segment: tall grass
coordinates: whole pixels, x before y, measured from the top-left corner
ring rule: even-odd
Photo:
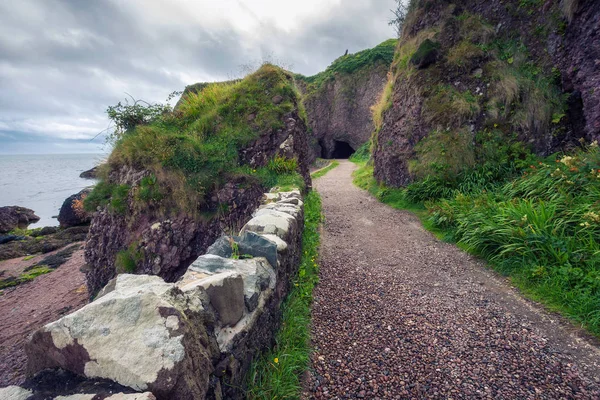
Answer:
[[[305,224],[302,242],[302,255],[298,275],[293,282],[292,290],[282,305],[283,315],[282,325],[276,336],[276,346],[265,353],[253,363],[249,374],[247,398],[252,399],[293,399],[300,398],[302,387],[301,383],[302,375],[308,368],[310,359],[310,321],[313,290],[318,281],[318,252],[320,240],[319,227],[322,220],[321,207],[321,201],[319,195],[313,191],[306,196],[304,204],[305,208]]]
[[[368,190],[383,202],[398,208],[411,210],[420,216],[426,227],[443,238],[457,243],[460,247],[486,259],[493,268],[510,277],[525,294],[547,305],[550,309],[558,311],[600,337],[600,150],[595,143],[570,155],[555,156],[548,159],[540,159],[528,165],[489,164],[488,169],[477,169],[465,172],[452,182],[430,177],[401,189],[389,189],[377,184],[372,176],[372,168],[364,163],[355,174],[355,184]]]

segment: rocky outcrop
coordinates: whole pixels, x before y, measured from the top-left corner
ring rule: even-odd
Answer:
[[[87,179],[98,179],[98,176],[99,170],[101,166],[96,166],[88,170],[84,171],[80,174],[80,178]]]
[[[92,188],[85,188],[77,193],[68,197],[63,203],[59,212],[58,219],[60,226],[64,228],[82,225],[89,224],[93,215],[84,209],[83,202],[92,190]]]
[[[129,167],[123,167],[111,173],[109,181],[115,184],[126,185],[131,188],[127,197],[126,212],[116,213],[108,206],[99,209],[94,215],[87,241],[85,253],[87,263],[86,276],[89,293],[94,294],[119,272],[130,272],[157,275],[172,283],[182,276],[190,264],[201,254],[226,230],[243,225],[259,204],[264,188],[256,179],[230,176],[224,184],[205,196],[199,215],[192,215],[183,211],[178,212],[173,205],[166,213],[149,205],[140,208],[134,195],[149,172]],[[255,169],[265,166],[276,156],[298,159],[298,172],[303,176],[306,189],[311,187],[308,158],[307,126],[295,110],[282,117],[282,127],[262,134],[238,152],[241,163]],[[134,261],[134,270],[128,270],[117,264],[117,257],[119,253]]]
[[[326,158],[335,158],[336,142],[347,143],[354,151],[370,139],[373,129],[373,123],[370,109],[377,101],[386,83],[389,64],[381,61],[376,64],[365,67],[351,74],[336,74],[335,78],[324,83],[322,87],[313,93],[307,95],[304,101],[310,126],[312,131],[311,162],[317,157]]]
[[[599,33],[600,3],[591,0],[568,3],[576,7],[574,14],[566,16],[561,6],[566,2],[547,2],[491,1],[471,0],[460,2],[436,0],[417,1],[407,20],[393,68],[393,90],[382,116],[383,121],[376,136],[373,158],[377,180],[391,186],[403,186],[436,170],[445,172],[474,166],[478,162],[472,148],[483,145],[476,133],[500,138],[495,139],[509,144],[513,137],[539,155],[545,155],[577,145],[577,140],[582,138],[589,142],[600,139],[600,70],[597,63],[600,58],[600,41],[596,40]],[[422,61],[416,57],[427,42],[432,51]],[[563,91],[563,95],[553,95],[554,86]],[[426,164],[432,168],[426,172],[417,170]],[[513,32],[522,32],[517,39]]]
[[[65,370],[89,380],[103,380],[140,392],[149,392],[158,399],[243,399],[245,377],[251,362],[258,353],[271,346],[281,319],[281,303],[289,291],[292,276],[296,273],[300,259],[303,222],[303,205],[299,191],[280,193],[270,193],[264,197],[268,203],[261,206],[237,237],[219,239],[211,248],[212,253],[198,257],[177,282],[168,283],[158,276],[121,274],[112,280],[89,305],[42,328],[33,335],[26,349],[28,356],[28,373],[33,376],[23,387],[37,393],[40,374],[53,377],[58,387]]]
[[[13,258],[22,257],[33,254],[46,253],[62,248],[72,243],[84,241],[88,232],[88,226],[78,226],[69,228],[57,230],[53,227],[45,227],[38,231],[31,232],[28,236],[19,237],[19,240],[10,241],[0,244],[0,261]]]
[[[0,207],[0,233],[6,233],[11,231],[16,228],[26,228],[30,224],[38,221],[41,219],[36,215],[35,215],[33,210],[27,208],[16,206],[6,206],[4,207]]]

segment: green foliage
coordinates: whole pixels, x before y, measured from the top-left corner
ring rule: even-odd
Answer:
[[[45,265],[39,265],[23,273],[17,278],[11,277],[5,278],[0,280],[0,290],[15,286],[32,281],[37,277],[41,275],[49,273],[54,270]]]
[[[447,84],[439,84],[433,88],[430,95],[425,99],[422,115],[429,124],[440,129],[452,128],[460,126],[467,121],[480,113],[480,107],[477,97],[473,95],[469,90],[461,92],[452,86]]]
[[[337,59],[324,71],[313,76],[307,77],[300,75],[296,75],[296,78],[305,82],[308,84],[308,92],[314,91],[320,88],[325,82],[335,79],[336,74],[351,74],[363,68],[372,66],[380,62],[389,65],[392,63],[395,49],[397,43],[397,39],[390,39],[382,43],[371,49],[364,50],[354,54],[350,54],[342,56]]]
[[[187,93],[175,112],[163,114],[131,129],[119,137],[108,162],[110,169],[116,171],[127,165],[137,171],[144,170],[151,172],[134,188],[130,188],[136,203],[151,204],[160,212],[165,214],[172,210],[179,210],[196,216],[205,201],[206,195],[222,185],[234,175],[259,180],[264,186],[279,180],[272,171],[253,172],[247,168],[242,168],[239,151],[262,135],[284,127],[283,117],[295,110],[301,112],[298,94],[291,76],[280,68],[265,63],[259,70],[243,79],[231,82],[205,85]],[[86,200],[87,210],[94,210],[99,206],[109,204],[112,211],[119,213],[127,211],[128,197],[124,187],[115,187],[111,182],[101,181]],[[297,181],[292,166],[297,166],[297,161],[291,161],[277,166],[285,184]]]
[[[150,123],[158,119],[165,114],[172,111],[170,104],[153,103],[153,104],[131,97],[131,101],[126,98],[124,103],[120,102],[117,105],[108,107],[107,112],[109,119],[114,123],[115,127],[114,133],[108,136],[108,140],[114,142],[122,137],[126,133],[131,132],[136,126]],[[181,92],[172,92],[166,101],[170,101],[174,96],[181,95]]]
[[[298,166],[297,159],[293,158],[291,159],[281,156],[277,156],[272,159],[268,162],[267,168],[271,171],[278,174],[287,174],[292,173],[297,170]]]
[[[127,249],[119,251],[116,256],[115,262],[115,266],[117,273],[135,273],[137,266],[138,262],[142,260],[143,256],[142,252],[137,249],[137,243],[132,243]]]
[[[145,177],[141,179],[137,193],[137,198],[144,202],[159,202],[162,198],[162,194],[160,190],[156,176],[152,174]]]
[[[84,199],[84,207],[86,211],[90,212],[94,212],[100,206],[107,205],[109,202],[116,185],[110,183],[106,181],[100,181],[94,188],[90,194]]]
[[[356,163],[357,162],[366,162],[370,160],[371,156],[371,149],[372,143],[369,141],[360,146],[355,152],[356,153],[352,154],[349,160]]]
[[[249,373],[247,399],[275,399],[300,398],[302,389],[302,376],[309,366],[310,358],[310,327],[312,296],[313,290],[318,281],[318,252],[320,240],[319,227],[322,220],[320,196],[315,192],[310,192],[305,199],[305,224],[302,242],[302,255],[297,278],[294,279],[292,289],[282,306],[283,314],[283,319],[281,327],[276,336],[276,345],[252,363]]]
[[[311,178],[313,179],[317,179],[325,175],[330,171],[338,166],[339,166],[339,162],[335,160],[331,162],[330,161],[329,165],[311,174]]]

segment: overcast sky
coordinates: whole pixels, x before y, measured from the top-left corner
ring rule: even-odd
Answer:
[[[225,80],[240,74],[240,66],[263,59],[273,59],[293,68],[295,72],[311,75],[322,70],[347,49],[352,52],[372,47],[393,36],[393,29],[387,25],[394,0],[45,0],[0,0],[0,153],[93,152],[102,151],[104,138],[90,139],[107,127],[106,107],[123,99],[126,92],[146,101],[164,101],[169,93],[196,82]]]

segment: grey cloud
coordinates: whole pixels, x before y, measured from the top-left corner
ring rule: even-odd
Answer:
[[[325,12],[315,11],[314,17],[306,21],[300,29],[286,32],[269,20],[263,20],[254,12],[249,1],[239,2],[250,18],[261,21],[253,35],[244,34],[229,20],[217,27],[193,23],[189,20],[149,22],[144,18],[147,8],[133,10],[120,1],[38,0],[22,0],[13,2],[0,2],[0,134],[0,145],[7,149],[6,135],[10,133],[13,144],[19,141],[14,136],[21,135],[23,143],[72,138],[92,137],[109,123],[104,114],[106,107],[123,99],[126,92],[149,101],[163,101],[172,90],[179,90],[197,80],[210,81],[227,79],[239,73],[239,65],[270,56],[294,67],[295,72],[311,75],[322,70],[347,49],[354,52],[377,44],[393,35],[393,30],[386,25],[394,0],[346,0]],[[289,2],[295,7],[302,7],[301,3]],[[80,148],[79,143],[73,140],[74,148]]]

